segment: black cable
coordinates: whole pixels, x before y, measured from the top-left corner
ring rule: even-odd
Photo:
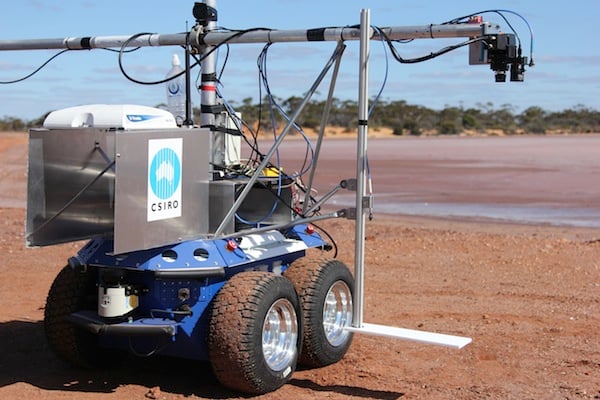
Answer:
[[[259,184],[276,198],[278,202],[279,202],[284,206],[291,210],[294,214],[302,218],[308,218],[308,217],[288,204],[282,197],[273,191],[262,181],[258,180],[257,183]],[[314,222],[309,223],[324,233],[329,239],[334,249],[334,253],[333,258],[336,258],[338,254],[338,248],[337,244],[334,239],[330,233],[320,226],[316,225]],[[284,174],[284,178],[292,180],[293,185],[293,180],[288,176]]]
[[[11,84],[20,82],[26,80],[34,75],[42,69],[54,59],[68,51],[77,51],[73,49],[64,49],[51,57],[46,61],[39,67],[31,73],[21,78],[10,81],[0,81],[0,84]],[[124,53],[128,53],[136,51],[140,49],[140,47],[128,50]],[[107,48],[100,48],[103,50],[118,52],[118,50]]]
[[[474,13],[461,17],[456,18],[452,20],[444,22],[440,25],[454,24],[458,24],[467,19],[480,14],[491,13],[495,13],[499,15],[505,22],[509,27],[515,35],[517,39],[520,47],[521,43],[520,37],[517,32],[506,17],[502,13],[500,10],[485,10],[478,12]]]
[[[381,30],[381,34],[382,34],[389,47],[393,57],[399,62],[405,64],[412,64],[422,62],[433,59],[449,52],[457,49],[471,44],[477,42],[486,40],[486,38],[482,37],[473,38],[455,45],[448,46],[437,51],[424,56],[408,59],[401,57],[397,50],[388,36]]]
[[[242,126],[245,127],[252,137],[252,143],[247,136],[242,133],[243,138],[250,148],[252,153],[249,155],[248,164],[253,163],[257,163],[257,160],[262,160],[265,156],[260,152],[258,144],[258,134],[260,130],[260,120],[261,116],[259,108],[258,126],[256,131],[245,121],[243,119],[239,119]],[[229,44],[226,42],[227,50],[226,55],[221,70],[218,75],[217,81],[220,83],[223,74],[227,63],[229,58],[230,50]],[[232,110],[226,109],[230,117],[235,118],[232,114]],[[254,28],[251,30],[272,30],[265,28]],[[233,30],[221,27],[222,30],[229,31],[233,31]]]
[[[263,48],[257,59],[257,64],[259,71],[260,82],[264,85],[270,104],[270,112],[272,125],[276,124],[276,116],[275,111],[277,111],[280,116],[289,123],[291,119],[276,100],[271,91],[267,75],[267,56],[271,43],[267,43]],[[304,160],[299,172],[299,175],[306,173],[306,168],[309,163],[309,156],[312,152],[313,158],[315,154],[311,150],[310,142],[303,131],[301,125],[294,121],[292,125],[296,131],[304,137],[307,144]],[[275,129],[274,125],[272,128]]]
[[[142,33],[134,34],[123,43],[119,51],[119,58],[118,56],[119,67],[121,72],[125,78],[135,83],[145,85],[153,85],[162,84],[170,80],[175,79],[187,72],[185,70],[171,77],[155,81],[141,81],[131,77],[125,70],[122,63],[122,57],[124,50],[130,42],[142,36],[149,35],[153,33],[144,32]],[[197,62],[190,66],[191,69],[198,65],[207,57],[217,50],[221,46],[242,35],[249,32],[266,30],[270,31],[271,29],[259,27],[260,28],[253,28],[237,31],[216,45],[211,47],[211,49],[200,57]]]
[[[515,35],[518,41],[520,48],[521,46],[521,41],[519,36],[517,32],[509,21],[503,13],[507,13],[512,14],[518,17],[525,23],[529,30],[530,36],[530,61],[529,66],[534,66],[533,55],[533,39],[534,37],[532,28],[527,19],[518,13],[510,10],[504,9],[494,9],[492,10],[487,10],[481,11],[460,17],[447,21],[441,24],[457,24],[474,16],[481,14],[490,13],[494,13],[499,15],[506,23]]]
[[[334,250],[334,253],[332,258],[337,258],[338,252],[338,247],[336,242],[329,232],[322,227],[314,223],[311,223],[314,227],[318,229],[328,237]]]
[[[0,81],[0,84],[11,84],[20,82],[25,80],[31,77],[41,70],[42,69],[49,63],[56,58],[66,52],[71,51],[71,49],[64,49],[51,57],[42,64],[42,65],[32,72],[24,77],[9,81]]]
[[[131,53],[139,50],[143,47],[135,47],[137,48],[127,49],[129,50],[124,50],[123,53]],[[102,47],[104,48],[98,48],[101,50],[106,50],[106,51],[118,53],[121,50],[117,50],[110,48]]]
[[[217,81],[220,82],[221,82],[221,78],[223,74],[227,63],[229,58],[230,51],[230,47],[228,43],[226,45],[226,52],[224,61],[220,71],[217,75]]]
[[[240,118],[238,118],[224,101],[225,105],[226,105],[225,110],[230,118],[235,120],[239,120],[240,126],[240,134],[241,136],[252,151],[252,153],[250,156],[250,161],[255,154],[259,157],[263,157],[264,159],[264,154],[261,153],[259,149],[257,135],[255,131],[249,126],[247,122]],[[250,133],[252,137],[253,141],[251,142],[241,129],[244,126]],[[223,98],[217,90],[217,94],[222,100]]]
[[[132,41],[140,37],[148,35],[152,35],[152,33],[142,32],[143,33],[138,33],[131,36],[126,40],[122,44],[119,51],[118,60],[119,69],[124,77],[132,82],[143,85],[152,85],[163,84],[184,74],[185,70],[173,76],[157,81],[141,81],[134,78],[129,75],[125,70],[123,66],[123,55],[128,44]],[[198,64],[197,63],[189,67],[191,68]]]

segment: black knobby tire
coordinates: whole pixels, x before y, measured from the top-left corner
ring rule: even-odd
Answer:
[[[242,272],[232,277],[216,295],[212,308],[208,340],[209,356],[215,376],[226,387],[246,393],[261,394],[275,390],[289,381],[296,368],[297,359],[301,349],[300,301],[291,282],[283,276],[265,272]],[[288,338],[286,351],[278,355],[277,351],[270,352],[271,339],[276,341],[281,337]],[[289,324],[283,324],[281,315],[287,316]],[[277,323],[282,323],[281,334],[277,334]]]
[[[350,326],[352,321],[352,295],[354,287],[354,280],[346,265],[339,260],[309,261],[302,258],[294,262],[283,274],[292,281],[301,300],[303,313],[303,337],[302,352],[299,359],[301,365],[314,368],[329,365],[337,362],[343,358],[351,343],[353,336],[351,332],[344,330],[344,326]],[[327,301],[328,310],[324,316]]]
[[[95,310],[97,306],[96,269],[91,267],[84,271],[79,268],[74,268],[67,266],[62,269],[53,282],[47,297],[44,318],[45,335],[50,347],[59,358],[73,366],[85,368],[102,368],[118,366],[126,356],[126,352],[117,350],[103,348],[98,345],[98,336],[75,326],[65,319],[73,312],[85,310]]]

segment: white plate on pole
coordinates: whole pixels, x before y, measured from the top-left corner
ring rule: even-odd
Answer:
[[[351,332],[365,334],[388,337],[419,342],[423,343],[443,346],[460,349],[472,342],[471,338],[417,330],[373,324],[364,323],[361,327],[347,327],[346,329]]]

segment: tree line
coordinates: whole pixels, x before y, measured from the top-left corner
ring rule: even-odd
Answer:
[[[547,111],[535,105],[517,113],[512,105],[506,104],[497,107],[492,103],[479,104],[469,108],[448,106],[440,110],[435,110],[424,106],[408,104],[405,100],[384,101],[380,100],[369,117],[369,126],[373,128],[390,128],[395,135],[421,135],[426,134],[455,135],[463,133],[532,134],[561,133],[587,133],[600,132],[600,111],[580,105],[560,111]],[[231,102],[232,106],[243,115],[244,119],[248,125],[268,129],[275,123],[278,127],[287,122],[280,112],[272,116],[269,111],[269,100],[265,98],[262,102],[254,102],[252,98],[246,98],[241,103]],[[356,130],[358,107],[357,101],[335,99],[332,103],[328,125],[345,128],[349,131]],[[325,100],[313,100],[306,105],[297,122],[303,127],[317,129],[321,123],[322,112],[326,104]],[[47,114],[29,121],[13,117],[0,118],[0,131],[24,131],[30,128],[40,127]],[[291,116],[303,99],[294,96],[287,99],[275,99],[281,110]],[[200,109],[194,108],[195,121],[199,121]]]
[[[395,135],[419,135],[428,134],[455,135],[467,132],[471,133],[532,134],[561,133],[600,133],[600,111],[580,105],[561,111],[547,111],[535,105],[520,112],[516,112],[514,107],[508,103],[497,108],[490,102],[469,108],[448,106],[440,110],[435,110],[424,106],[409,104],[405,100],[384,101],[380,100],[369,117],[369,126],[373,128],[390,128]],[[357,101],[333,99],[328,125],[347,128],[348,131],[356,130],[358,107]],[[253,103],[251,98],[247,98],[240,104],[234,107],[243,114],[246,121],[258,123],[267,128],[271,127],[273,121],[266,107]],[[317,129],[321,123],[321,115],[326,103],[322,100],[308,102],[298,121],[304,127]],[[302,100],[300,97],[291,97],[277,102],[288,115],[292,115]],[[284,122],[283,118],[276,116],[275,120],[277,124]],[[269,104],[266,98],[262,104]]]

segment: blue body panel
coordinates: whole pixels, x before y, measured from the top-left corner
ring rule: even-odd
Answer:
[[[70,262],[98,268],[98,285],[105,285],[109,279],[118,280],[119,285],[128,285],[138,290],[139,306],[122,319],[98,319],[107,324],[142,324],[147,323],[172,324],[176,333],[172,336],[114,336],[107,334],[100,337],[102,345],[109,347],[125,348],[135,354],[160,354],[185,358],[204,360],[208,359],[206,340],[210,318],[210,306],[217,293],[231,276],[247,270],[262,270],[281,273],[295,260],[304,256],[307,248],[323,247],[325,243],[318,233],[306,233],[305,225],[297,225],[283,233],[287,241],[304,244],[301,249],[289,252],[282,251],[274,257],[260,258],[252,257],[236,244],[240,242],[232,239],[194,240],[158,248],[117,255],[112,255],[112,240],[103,238],[94,239],[87,243]],[[180,295],[182,291],[186,293],[186,299],[182,300]]]

